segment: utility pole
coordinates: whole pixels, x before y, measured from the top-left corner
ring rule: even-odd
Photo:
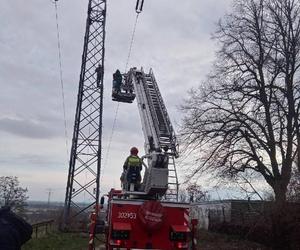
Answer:
[[[48,198],[47,207],[49,210],[50,204],[51,195],[53,191],[51,188],[50,188],[46,189],[46,190],[48,194]]]
[[[71,151],[70,156],[68,177],[66,191],[64,210],[64,228],[68,229],[69,220],[81,214],[92,208],[99,203],[101,158],[102,121],[103,103],[103,87],[104,65],[104,55],[105,49],[104,45],[105,37],[106,5],[106,0],[89,0],[83,50],[76,110]],[[83,202],[84,194],[87,201]]]

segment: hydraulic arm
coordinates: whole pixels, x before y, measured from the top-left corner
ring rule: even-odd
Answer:
[[[132,68],[129,72],[123,75],[123,81],[119,92],[113,91],[113,100],[123,102],[132,102],[136,97],[145,140],[145,147],[146,157],[148,160],[148,167],[145,173],[144,179],[142,187],[144,192],[151,195],[165,196],[169,199],[177,199],[178,189],[178,182],[174,159],[178,157],[176,137],[166,108],[161,95],[155,78],[152,69],[146,74],[143,69],[139,70]]]

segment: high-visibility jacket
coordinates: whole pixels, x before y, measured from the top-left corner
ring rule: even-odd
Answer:
[[[126,160],[123,166],[123,168],[124,170],[133,169],[137,171],[141,171],[142,169],[142,161],[139,157],[134,155],[130,155]]]

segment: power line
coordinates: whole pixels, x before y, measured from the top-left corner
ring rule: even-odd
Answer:
[[[107,150],[106,152],[104,164],[102,168],[101,182],[99,183],[102,183],[103,178],[103,174],[108,161],[109,154],[110,152],[111,144],[113,137],[116,125],[117,118],[119,109],[119,101],[116,108],[116,109],[111,132],[109,139]],[[138,21],[139,13],[137,13],[136,16],[135,20],[131,37],[129,49],[125,66],[125,71],[123,72],[126,72],[130,59],[134,42],[135,32],[136,34],[136,29]]]
[[[109,154],[112,140],[114,134],[117,118],[118,113],[119,109],[119,103],[118,101],[114,117],[114,119],[111,132],[109,139],[108,145],[105,157],[105,160],[103,166],[101,170],[102,172],[101,176],[101,180],[100,183],[102,183],[103,179],[103,174],[108,161]]]
[[[57,1],[59,0],[55,0],[54,2],[55,8],[56,26],[57,34],[57,45],[58,53],[59,69],[60,81],[62,97],[63,112],[64,120],[64,125],[65,141],[66,147],[67,159],[69,156],[68,135],[67,128],[66,112],[65,103],[64,83],[63,78],[62,59],[61,46],[60,36],[59,27],[59,23],[58,12]]]
[[[125,73],[127,70],[128,64],[130,59],[133,45],[134,41],[134,38],[136,30],[138,20],[139,14],[138,12],[136,15],[136,17],[132,33],[130,45],[128,54],[125,68]]]

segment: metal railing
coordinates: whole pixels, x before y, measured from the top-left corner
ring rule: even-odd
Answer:
[[[54,220],[49,220],[41,222],[33,224],[32,223],[33,233],[32,238],[35,234],[35,238],[39,238],[37,237],[48,234],[49,232],[53,230],[53,228]]]

